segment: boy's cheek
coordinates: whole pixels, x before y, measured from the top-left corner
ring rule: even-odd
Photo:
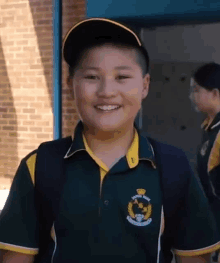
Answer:
[[[83,100],[88,96],[85,91],[84,87],[77,87],[74,91],[75,99],[81,101],[79,100]]]

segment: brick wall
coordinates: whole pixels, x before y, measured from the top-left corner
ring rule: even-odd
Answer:
[[[68,70],[65,62],[63,62],[63,136],[66,136],[71,135],[77,122],[78,118],[75,108],[71,90],[69,90],[66,84]],[[85,17],[86,11],[86,0],[78,0],[66,1],[64,0],[63,9],[63,36],[65,37],[66,34],[71,27],[78,22],[82,21]]]
[[[51,140],[53,135],[52,94],[52,6],[52,0],[1,0],[0,5],[0,189],[9,187],[21,158],[37,147],[42,141]],[[71,134],[76,123],[77,118],[71,91],[67,89],[66,81],[67,73],[66,66],[63,62],[63,137]],[[85,0],[73,0],[71,1],[63,0],[63,37],[72,25],[80,20],[84,19],[86,10],[85,5]]]

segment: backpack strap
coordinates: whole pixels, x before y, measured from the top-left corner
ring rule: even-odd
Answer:
[[[163,204],[165,220],[165,229],[164,234],[162,240],[164,250],[165,262],[171,262],[173,256],[172,255],[171,250],[174,243],[175,232],[178,227],[178,223],[182,212],[181,208],[185,208],[185,193],[187,192],[191,171],[188,161],[183,151],[174,147],[158,142],[151,138],[148,138],[152,145],[155,152],[156,163],[157,163],[159,169],[161,181]]]
[[[65,177],[64,168],[64,157],[70,146],[72,141],[72,137],[68,137],[57,140],[43,143],[38,147],[37,154],[35,173],[35,196],[36,208],[38,212],[39,232],[39,254],[34,262],[38,262],[39,258],[43,255],[45,250],[48,248],[48,244],[51,238],[50,233],[53,223],[55,218],[58,213],[58,206],[63,185]]]

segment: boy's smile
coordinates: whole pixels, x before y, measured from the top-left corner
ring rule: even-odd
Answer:
[[[97,109],[105,112],[109,112],[115,110],[117,110],[122,106],[118,105],[98,105],[94,107]]]
[[[149,73],[143,77],[141,66],[137,62],[136,50],[113,46],[108,44],[98,47],[94,47],[84,53],[77,68],[76,68],[73,80],[73,88],[77,109],[81,119],[86,126],[97,131],[111,131],[122,130],[133,127],[134,121],[138,111],[140,109],[142,100],[147,96],[149,87]]]

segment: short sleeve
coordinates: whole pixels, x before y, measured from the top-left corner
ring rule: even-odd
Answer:
[[[35,158],[32,157],[35,155],[30,155],[29,157],[22,160],[14,178],[9,194],[8,198],[4,207],[0,215],[0,249],[4,249],[22,253],[34,255],[38,253],[38,227],[37,216],[35,206],[34,185],[33,176],[32,172],[35,165]]]
[[[202,189],[195,176],[191,175],[189,179],[189,183],[185,198],[185,207],[181,207],[181,217],[178,222],[176,232],[175,241],[173,245],[173,250],[175,254],[182,256],[194,256],[203,254],[210,253],[220,248],[219,235],[217,230],[216,223],[215,219],[207,200]]]

